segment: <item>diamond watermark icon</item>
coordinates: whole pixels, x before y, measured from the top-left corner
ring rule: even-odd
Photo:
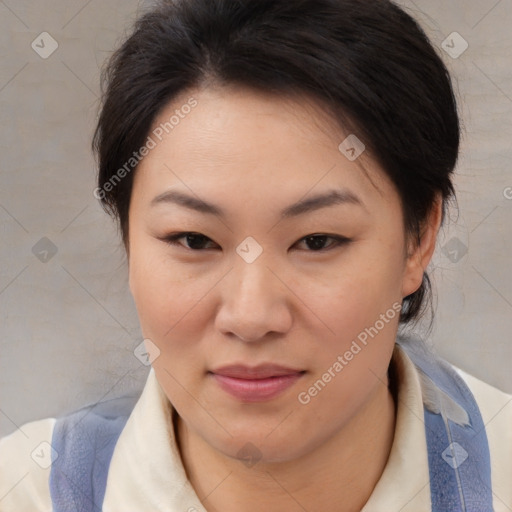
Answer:
[[[459,444],[457,442],[453,442],[443,451],[441,456],[445,462],[455,469],[462,465],[467,458],[468,458],[468,454],[464,448]]]
[[[58,251],[57,246],[49,239],[46,237],[42,237],[32,248],[32,252],[42,263],[46,263],[52,259]]]
[[[43,59],[49,58],[57,49],[59,45],[57,41],[47,32],[42,32],[32,41],[31,46],[34,51]]]
[[[237,452],[237,458],[243,462],[246,466],[250,468],[254,466],[262,458],[262,454],[260,450],[252,443],[248,442]]]
[[[466,255],[468,251],[468,247],[459,239],[457,237],[453,237],[442,247],[442,251],[445,256],[453,263],[457,263]]]
[[[160,349],[149,338],[145,338],[134,350],[134,355],[143,365],[148,366],[152,364],[160,355]]]
[[[240,243],[236,249],[237,254],[248,263],[252,263],[263,253],[263,249],[260,245],[254,238],[249,236]]]
[[[468,49],[469,45],[467,41],[457,32],[452,32],[442,43],[442,48],[451,58],[456,59],[458,58]]]
[[[350,161],[354,161],[364,152],[366,148],[363,142],[355,135],[351,133],[338,147],[339,151]]]
[[[58,457],[57,451],[53,448],[51,444],[46,441],[42,441],[31,453],[31,457],[41,468],[46,469],[51,466]]]

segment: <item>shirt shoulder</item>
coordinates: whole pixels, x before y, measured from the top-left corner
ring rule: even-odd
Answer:
[[[509,484],[512,480],[512,395],[504,392],[455,367],[454,368],[463,379],[472,393],[479,407],[488,440],[491,462],[491,474],[493,486],[494,505],[496,512],[509,511],[512,506],[512,488]]]
[[[51,444],[55,422],[55,418],[48,418],[24,424],[11,434],[0,439],[0,512],[52,512],[52,507],[48,484],[52,463],[56,455]]]
[[[500,410],[509,415],[512,413],[512,408],[508,409],[507,404],[512,404],[512,394],[504,392],[501,390],[452,365],[455,370],[464,380],[470,389],[478,403],[482,414],[484,416],[491,414],[493,416]]]
[[[11,434],[0,439],[0,512],[41,512],[51,512],[56,505],[59,510],[72,510],[76,501],[90,496],[101,501],[103,494],[111,455],[119,435],[138,398],[135,394],[116,398],[89,405],[57,418],[48,418],[24,424]]]

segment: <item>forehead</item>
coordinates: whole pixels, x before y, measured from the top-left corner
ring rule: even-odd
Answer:
[[[317,103],[305,97],[286,97],[266,94],[245,88],[219,87],[218,88],[187,91],[164,108],[155,119],[149,135],[155,140],[155,146],[141,162],[135,175],[134,194],[149,200],[169,187],[177,186],[190,192],[199,191],[205,195],[225,196],[228,201],[236,201],[233,190],[243,203],[244,192],[249,192],[268,203],[295,200],[311,191],[327,187],[347,188],[372,202],[376,200],[397,201],[396,192],[386,175],[364,152],[352,162],[340,146],[350,134],[345,132]]]

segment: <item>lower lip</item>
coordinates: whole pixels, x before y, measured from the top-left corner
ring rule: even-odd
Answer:
[[[234,397],[245,402],[260,402],[270,400],[276,397],[292,386],[296,381],[302,377],[303,373],[296,373],[292,374],[260,379],[243,379],[225,376],[216,374],[212,374],[215,379],[222,389]]]

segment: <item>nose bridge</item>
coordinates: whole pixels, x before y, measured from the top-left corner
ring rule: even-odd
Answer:
[[[217,316],[217,327],[225,333],[231,332],[246,341],[256,340],[262,337],[269,331],[284,332],[291,325],[291,317],[287,305],[287,295],[286,288],[269,268],[266,256],[260,256],[250,264],[241,257],[236,261],[233,269],[229,274],[222,296],[222,304]]]
[[[232,273],[232,284],[230,292],[230,302],[240,307],[255,311],[270,307],[278,298],[276,294],[282,293],[276,285],[276,278],[267,266],[266,257],[260,256],[256,261],[249,263],[242,259],[235,263],[235,267]]]

